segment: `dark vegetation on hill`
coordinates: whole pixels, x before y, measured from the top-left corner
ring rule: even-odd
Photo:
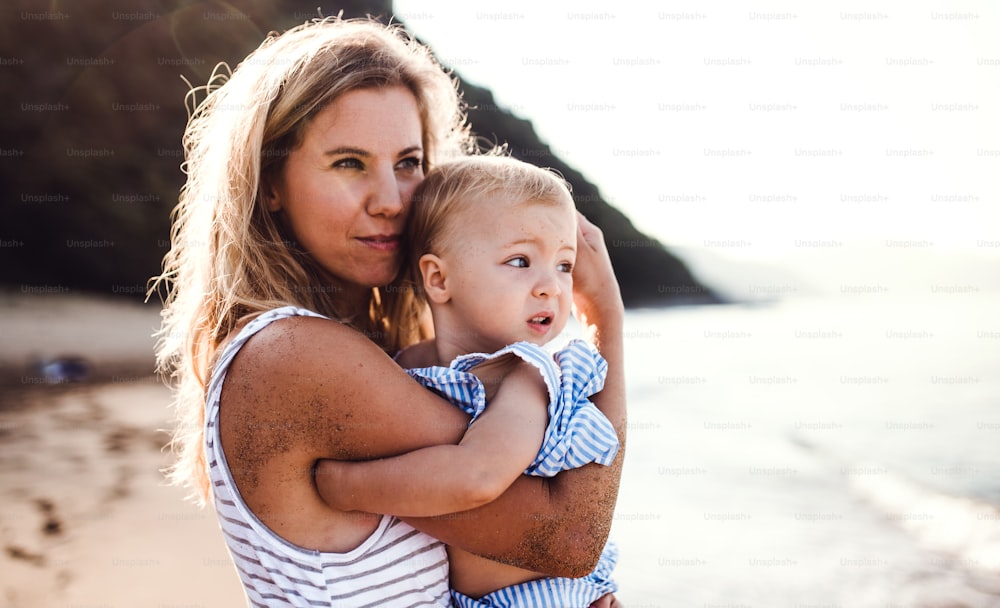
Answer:
[[[237,63],[271,30],[285,30],[317,15],[315,0],[174,1],[92,0],[87,2],[11,0],[0,11],[0,259],[0,284],[31,293],[97,292],[142,298],[148,278],[158,273],[162,256],[168,248],[169,216],[182,183],[180,142],[186,116],[183,99],[188,87],[180,76],[197,85],[205,83],[217,62]],[[537,137],[531,123],[498,108],[489,90],[465,83],[463,89],[474,131],[488,140],[508,143],[514,157],[559,170],[571,183],[579,209],[604,231],[628,306],[716,301],[714,295],[696,282],[684,265],[660,244],[639,232],[625,216],[605,202],[597,188],[556,156]],[[391,0],[322,2],[326,16],[343,9],[345,17],[391,15]]]

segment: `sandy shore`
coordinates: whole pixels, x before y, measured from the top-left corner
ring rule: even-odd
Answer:
[[[169,392],[154,378],[151,331],[158,323],[157,307],[74,296],[31,296],[0,294],[0,392],[0,544],[0,604],[12,607],[168,607],[235,606],[244,604],[242,591],[210,508],[200,509],[183,500],[183,491],[165,485],[160,470],[171,461],[162,449],[167,440]],[[36,365],[39,359],[74,355],[87,363],[88,379],[81,383],[48,384]]]

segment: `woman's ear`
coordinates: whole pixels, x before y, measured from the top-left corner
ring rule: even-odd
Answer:
[[[450,295],[448,291],[447,274],[447,267],[445,261],[433,254],[425,254],[419,258],[418,264],[423,281],[423,285],[426,296],[432,303],[443,304],[450,300]]]
[[[278,191],[274,184],[265,182],[262,189],[264,196],[264,204],[267,210],[272,213],[281,210],[282,206]]]

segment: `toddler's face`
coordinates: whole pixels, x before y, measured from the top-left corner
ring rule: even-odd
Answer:
[[[446,254],[451,284],[449,291],[458,317],[465,320],[465,331],[480,344],[470,346],[467,352],[491,352],[519,340],[541,345],[553,339],[563,330],[572,310],[572,272],[576,257],[576,214],[571,202],[567,200],[559,203],[531,201],[477,206],[475,218],[460,223]]]

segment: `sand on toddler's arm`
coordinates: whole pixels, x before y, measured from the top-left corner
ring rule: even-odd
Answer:
[[[246,602],[211,506],[202,509],[184,500],[184,490],[166,485],[161,469],[171,463],[171,455],[162,449],[168,439],[170,393],[153,374],[153,330],[159,323],[158,306],[68,295],[23,295],[0,294],[0,484],[0,606],[43,608],[61,606],[236,606]],[[70,355],[86,362],[89,377],[84,382],[51,384],[36,370],[36,360]]]

